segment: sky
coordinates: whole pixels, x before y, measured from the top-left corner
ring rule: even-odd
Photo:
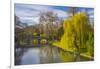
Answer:
[[[41,5],[27,4],[20,4],[16,3],[14,7],[15,11],[15,13],[14,14],[19,17],[21,22],[26,23],[28,23],[28,25],[33,25],[37,23],[38,25],[39,21],[39,15],[41,12],[45,12],[52,11],[58,15],[58,17],[63,19],[67,18],[69,14],[68,11],[71,7],[63,6],[55,6],[45,5]],[[80,7],[77,9],[78,13],[80,11],[87,11],[88,14],[91,19],[94,19],[94,9],[92,8],[84,8]]]

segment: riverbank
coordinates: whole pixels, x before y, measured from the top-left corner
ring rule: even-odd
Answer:
[[[60,48],[64,50],[64,51],[68,51],[72,53],[74,53],[74,50],[70,49],[66,49],[62,47],[60,47],[60,43],[59,42],[55,42],[54,44],[53,42],[53,46],[59,47]],[[88,52],[84,53],[80,53],[80,57],[81,56],[88,58],[92,60],[94,60],[94,56],[93,58],[92,56],[88,54]]]

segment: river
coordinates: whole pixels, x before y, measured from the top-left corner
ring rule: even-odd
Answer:
[[[31,47],[27,48],[29,47],[25,48],[16,48],[15,51],[15,65],[25,65],[34,64],[38,64],[53,63],[57,63],[68,62],[83,61],[87,61],[91,59],[84,57],[75,55],[74,53],[68,52],[65,51],[59,48],[52,46],[46,45],[48,46],[34,47],[29,48]]]

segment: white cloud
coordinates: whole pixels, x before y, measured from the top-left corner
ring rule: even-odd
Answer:
[[[94,14],[94,10],[90,10],[86,13],[90,14]]]
[[[89,18],[94,18],[94,15],[90,15]]]
[[[19,4],[15,6],[15,14],[20,17],[21,21],[23,22],[27,21],[26,22],[33,24],[34,23],[39,23],[39,16],[40,12],[44,12],[53,11],[55,13],[57,13],[58,17],[63,18],[67,17],[68,16],[67,12],[64,11],[59,9],[56,9],[51,6],[47,6],[33,5],[26,5],[22,4],[24,5],[20,4],[19,6]]]
[[[39,17],[20,17],[20,20],[24,23],[32,24],[36,24],[39,23]]]
[[[33,20],[34,22],[39,23],[39,17],[34,17]]]
[[[86,13],[88,13],[90,20],[91,18],[94,19],[94,10],[90,10]]]
[[[28,11],[20,10],[16,10],[16,15],[22,17],[35,17],[39,15],[39,12],[35,11]]]
[[[68,13],[64,11],[56,9],[52,10],[56,13],[57,13],[58,17],[64,18],[68,17]]]

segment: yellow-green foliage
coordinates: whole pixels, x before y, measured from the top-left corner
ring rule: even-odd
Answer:
[[[26,43],[25,42],[20,40],[20,45],[25,45]]]
[[[89,40],[89,32],[92,32],[93,33],[91,26],[89,22],[88,15],[87,17],[86,13],[80,12],[82,13],[78,13],[74,15],[74,16],[69,18],[65,20],[64,21],[63,26],[64,32],[63,36],[62,36],[60,41],[58,42],[53,43],[54,45],[59,47],[67,51],[77,51],[81,53],[82,52],[87,52],[87,46],[88,48],[87,43]],[[91,49],[91,46],[90,47]]]
[[[69,62],[74,61],[75,57],[73,54],[65,53],[64,51],[60,51],[60,59],[64,62]]]
[[[45,39],[43,39],[39,42],[42,44],[46,44],[47,42],[47,40]]]
[[[33,36],[36,36],[38,34],[35,32],[34,31]]]
[[[33,42],[33,44],[38,44],[38,40],[36,39],[34,39]]]

